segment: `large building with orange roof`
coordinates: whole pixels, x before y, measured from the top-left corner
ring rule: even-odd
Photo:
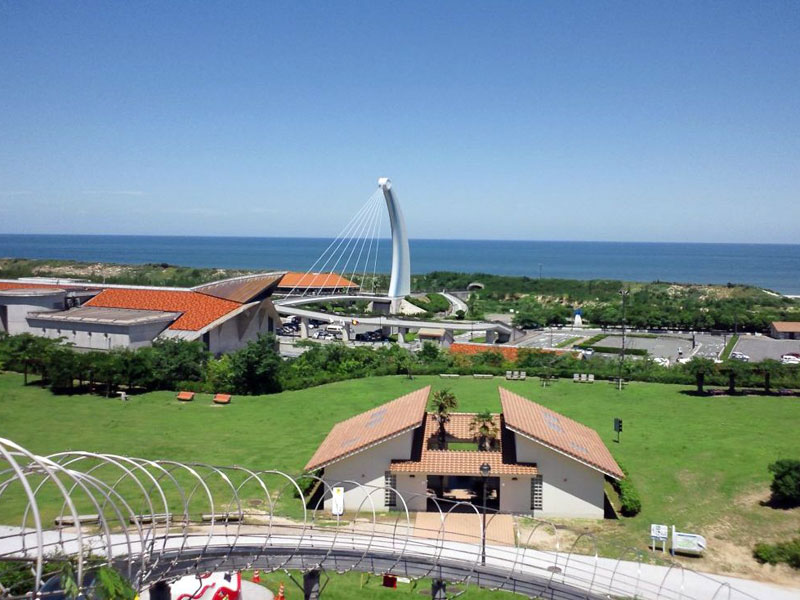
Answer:
[[[286,272],[281,279],[276,289],[276,293],[305,295],[312,294],[327,294],[346,293],[359,290],[359,285],[333,272],[309,272],[305,273],[295,272]]]
[[[507,513],[570,518],[603,518],[605,513],[605,479],[622,479],[624,474],[601,438],[595,430],[503,388],[499,388],[501,413],[492,415],[486,430],[493,430],[496,435],[480,437],[473,424],[478,416],[474,413],[453,413],[445,425],[444,441],[434,414],[426,412],[430,391],[428,386],[336,424],[308,461],[305,471],[317,473],[325,483],[314,503],[321,502],[328,511],[343,508],[345,512],[401,510],[420,511],[441,509],[447,511],[461,503],[483,507],[482,487],[486,484],[486,508]]]
[[[273,332],[281,322],[270,299],[284,272],[280,272],[234,278],[202,285],[191,289],[100,285],[70,281],[49,282],[23,281],[0,281],[0,331],[12,334],[27,333],[64,340],[79,349],[108,350],[115,348],[136,348],[149,345],[157,338],[165,338],[202,341],[211,353],[219,354],[236,350],[262,333]]]

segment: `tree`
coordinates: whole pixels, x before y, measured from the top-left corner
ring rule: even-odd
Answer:
[[[259,335],[256,340],[248,342],[246,346],[231,355],[231,363],[233,384],[237,393],[256,394],[278,393],[281,389],[279,374],[281,363],[281,359],[276,349],[277,340],[273,334]]]
[[[145,355],[145,359],[149,362],[150,371],[146,386],[152,389],[172,389],[181,381],[199,381],[202,376],[203,367],[208,359],[209,355],[201,341],[189,341],[170,339],[157,339],[151,347],[140,350]]]
[[[710,359],[695,356],[692,360],[688,362],[685,366],[686,371],[695,377],[698,394],[704,394],[704,385],[706,376],[712,374],[716,369],[715,363]]]
[[[423,344],[421,349],[418,354],[419,359],[424,363],[430,364],[438,361],[440,357],[440,351],[438,346],[430,341],[423,342]]]
[[[756,366],[756,370],[764,376],[764,390],[766,394],[769,394],[771,390],[771,380],[773,376],[780,376],[784,371],[784,365],[778,361],[773,359],[765,359]]]
[[[456,396],[448,389],[447,388],[433,392],[431,403],[431,408],[434,413],[434,417],[439,427],[438,431],[439,449],[447,449],[447,434],[445,426],[450,419],[450,413],[456,409],[458,402]]]
[[[59,346],[49,350],[47,358],[46,369],[47,377],[51,390],[68,390],[71,392],[74,387],[74,381],[80,372],[80,364],[77,353],[68,347],[64,346]]]
[[[800,505],[800,460],[790,459],[783,459],[769,465],[768,469],[773,475],[773,480],[770,486],[773,502],[793,506]]]
[[[226,354],[217,359],[211,359],[206,365],[205,378],[210,390],[216,393],[231,393],[235,391],[234,382],[232,360],[230,355]]]
[[[748,364],[735,359],[726,361],[722,366],[720,370],[728,376],[728,393],[731,395],[735,394],[735,387],[737,379],[740,380],[751,372]]]
[[[490,451],[499,435],[499,430],[493,419],[493,415],[488,411],[484,411],[476,414],[470,424],[470,431],[478,443],[479,449],[485,451]]]
[[[19,335],[11,336],[8,340],[8,363],[16,363],[23,370],[24,384],[27,385],[29,372],[34,372],[43,375],[47,354],[51,347],[57,344],[57,341],[32,335],[28,333],[24,333]]]

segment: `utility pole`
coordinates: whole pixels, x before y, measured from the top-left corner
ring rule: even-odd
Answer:
[[[621,296],[622,306],[622,344],[618,369],[618,389],[620,392],[623,388],[623,382],[622,375],[625,356],[626,332],[626,317],[625,313],[626,303],[626,298],[629,292],[629,290],[623,288],[619,292]]]

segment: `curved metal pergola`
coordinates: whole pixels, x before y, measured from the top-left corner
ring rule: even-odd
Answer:
[[[512,548],[484,535],[479,508],[467,502],[446,502],[434,496],[402,493],[396,489],[350,481],[332,482],[307,473],[296,477],[280,471],[131,457],[73,450],[40,457],[10,440],[0,439],[0,562],[20,562],[31,575],[25,583],[0,586],[1,599],[43,598],[60,593],[43,587],[54,567],[70,563],[79,593],[88,592],[95,569],[112,566],[141,591],[154,583],[207,572],[248,570],[346,573],[351,571],[399,575],[414,580],[426,578],[517,593],[526,596],[570,600],[616,596],[661,599],[720,597],[741,600],[753,598],[723,582],[672,563],[656,577],[642,575],[649,566],[643,552],[624,547],[614,559],[599,557],[597,540],[590,533],[581,536],[566,550],[553,523],[533,518],[531,531]],[[329,514],[325,505],[338,485],[355,491],[361,500],[345,516]],[[474,515],[478,535],[461,534],[455,540],[448,532],[448,523],[455,513]],[[437,514],[438,528],[424,530],[415,522],[412,507],[422,506]],[[536,550],[533,538],[538,530],[551,532],[556,550]],[[379,499],[389,490],[398,499],[396,508],[382,513]],[[589,554],[579,552],[579,545],[592,547]]]

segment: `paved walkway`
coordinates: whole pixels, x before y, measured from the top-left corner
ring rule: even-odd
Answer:
[[[475,544],[480,542],[481,537],[482,521],[481,517],[474,513],[453,513],[447,516],[444,522],[444,529],[443,533],[441,517],[438,513],[421,513],[416,513],[414,535],[419,538],[434,539]],[[505,514],[487,515],[487,544],[498,546],[515,546],[515,537],[513,516]]]

